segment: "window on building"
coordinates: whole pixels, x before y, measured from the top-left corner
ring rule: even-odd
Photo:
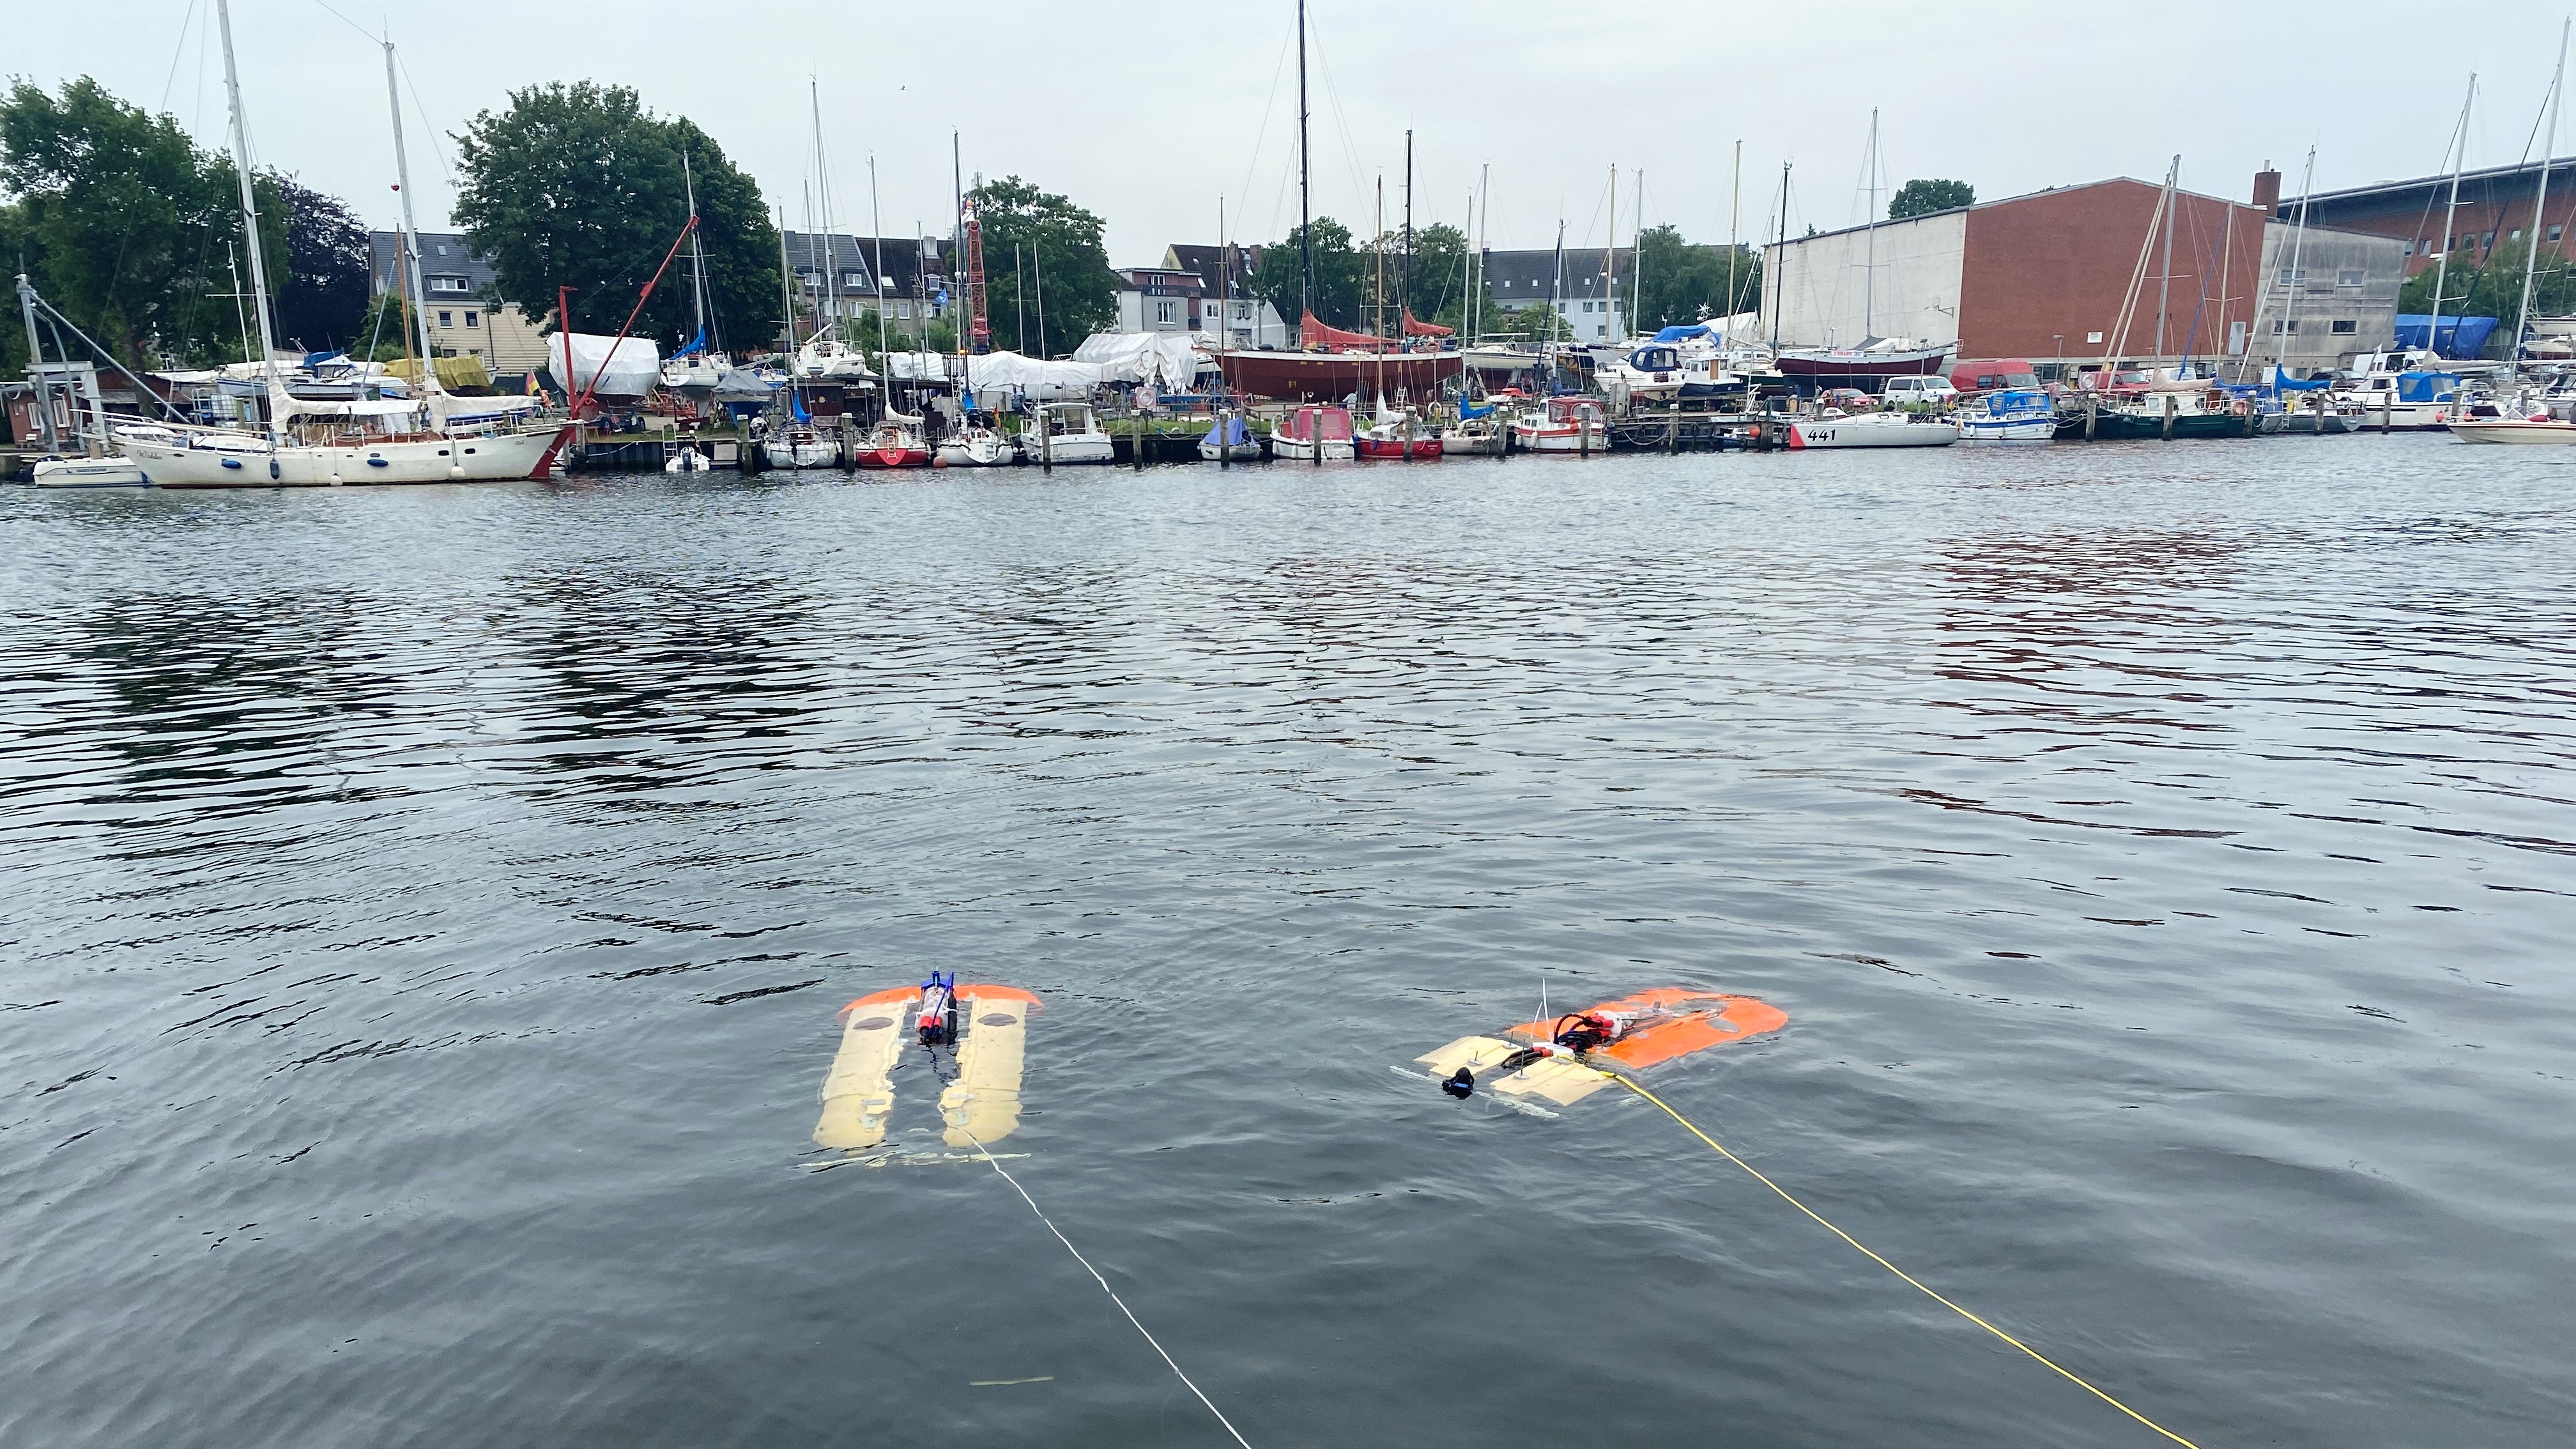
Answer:
[[[855,289],[865,286],[865,278],[863,273],[855,270],[845,270],[842,275],[842,287]]]
[[[2104,334],[2099,331],[2091,331],[2086,334],[2086,341],[2088,345],[2097,345],[2103,342]]]
[[[2494,243],[2496,234],[2492,229],[2483,234],[2478,244],[2482,249],[2491,249]]]
[[[2278,281],[2280,285],[2287,286],[2305,283],[2305,272],[2303,268],[2285,268],[2278,269]]]
[[[2334,319],[2331,324],[2331,332],[2336,335],[2357,335],[2358,329],[2358,319]]]
[[[2370,280],[2370,274],[2359,267],[2346,267],[2335,273],[2335,285],[2339,287],[2357,287]]]
[[[2285,321],[2275,319],[2271,324],[2270,329],[2273,335],[2281,335],[2285,333],[2296,334],[2298,327],[2298,322],[2295,318]]]
[[[452,276],[434,276],[427,279],[428,290],[432,293],[463,294],[471,290],[467,278]]]
[[[437,251],[438,255],[443,256],[447,255],[449,251],[449,244],[441,243],[437,245]]]
[[[2510,242],[2517,242],[2523,239],[2523,233],[2521,229],[2517,228],[2512,230],[2508,233],[2507,240]]]
[[[449,328],[453,326],[452,312],[442,310],[437,313],[437,325],[442,328]]]
[[[470,329],[479,328],[479,312],[469,310],[464,313],[464,325]]]
[[[2550,225],[2547,230],[2546,237],[2549,242],[2554,243],[2560,241],[2563,229],[2561,225]]]
[[[912,316],[911,302],[900,300],[896,304],[896,315],[899,320],[910,320]]]
[[[1157,323],[1170,324],[1176,320],[1174,303],[1166,300],[1156,302]]]

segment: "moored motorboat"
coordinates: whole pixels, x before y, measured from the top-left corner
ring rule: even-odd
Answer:
[[[1272,454],[1279,459],[1299,461],[1348,461],[1355,457],[1353,417],[1346,408],[1328,404],[1306,404],[1295,409],[1271,431]]]
[[[1200,436],[1196,449],[1203,461],[1257,462],[1262,456],[1261,443],[1251,432],[1243,415],[1232,411],[1218,413],[1208,431]]]
[[[2054,438],[2058,422],[2052,401],[2044,391],[2015,389],[1988,393],[1975,400],[1956,415],[1961,441],[2046,441]]]
[[[1098,425],[1094,410],[1088,402],[1066,401],[1038,405],[1032,423],[1035,440],[1024,439],[1020,447],[1025,460],[1050,466],[1071,465],[1104,465],[1114,461],[1114,441]]]
[[[1608,428],[1599,402],[1582,397],[1555,397],[1547,399],[1543,408],[1531,409],[1513,420],[1510,428],[1515,444],[1524,451],[1581,454],[1608,451]]]
[[[105,457],[47,458],[36,461],[31,468],[31,483],[40,488],[101,488],[150,486],[150,480],[141,465],[126,456]]]

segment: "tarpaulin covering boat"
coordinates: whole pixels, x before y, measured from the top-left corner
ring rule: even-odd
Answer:
[[[609,336],[558,332],[547,336],[547,368],[560,390],[571,392],[587,390],[593,397],[613,401],[639,401],[659,382],[662,363],[657,343],[649,339],[630,336],[620,340]]]
[[[1439,324],[1421,321],[1412,315],[1408,309],[1404,311],[1402,328],[1404,335],[1411,337],[1447,337],[1453,335],[1454,329]]]

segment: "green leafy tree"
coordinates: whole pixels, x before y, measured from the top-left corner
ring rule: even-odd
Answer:
[[[2463,266],[2471,254],[2456,251],[2443,286],[2442,316],[2498,317],[2509,331],[2521,308],[2523,276],[2529,249],[2526,241],[2504,239],[2490,252],[2483,265]],[[2555,252],[2545,250],[2532,280],[2531,316],[2566,316],[2576,309],[2576,270]],[[2402,284],[2397,311],[2419,315],[2431,313],[2437,268],[2429,266]],[[2510,344],[2499,342],[2499,352]]]
[[[1014,175],[979,184],[970,194],[980,226],[987,284],[987,313],[995,347],[1037,356],[1042,335],[1047,353],[1067,355],[1092,333],[1107,329],[1116,320],[1119,279],[1107,262],[1102,219],[1060,194],[1048,193]],[[1027,336],[1019,333],[1025,315]]]
[[[11,85],[0,104],[0,241],[50,303],[130,364],[163,352],[185,363],[238,358],[240,333],[226,267],[225,244],[240,237],[237,181],[229,160],[198,149],[174,119],[125,104],[91,78],[81,77],[50,93],[25,80]],[[272,286],[288,279],[288,213],[275,177],[258,180],[264,254],[273,264]],[[25,367],[23,328],[0,328],[0,365],[12,371]]]
[[[1967,182],[1942,179],[1911,179],[1892,196],[1887,215],[1891,221],[1974,205],[1974,188]]]
[[[775,335],[779,301],[778,238],[756,182],[733,165],[716,143],[687,118],[663,119],[646,110],[632,88],[584,83],[530,86],[512,93],[505,110],[479,112],[460,138],[459,195],[452,216],[495,269],[500,300],[517,302],[532,317],[554,310],[558,286],[571,287],[577,326],[611,332],[659,266],[688,218],[688,184],[694,179],[700,242],[705,255],[712,341],[755,345]],[[695,315],[685,249],[664,274],[636,327],[638,332],[675,345],[694,333]]]
[[[410,355],[417,356],[419,352],[416,310],[401,305],[395,293],[386,292],[371,300],[354,327],[347,348],[352,356],[381,361],[399,360],[406,355],[406,338]]]
[[[275,181],[285,209],[287,238],[287,278],[277,297],[274,320],[281,342],[314,350],[348,347],[368,313],[371,280],[368,233],[344,201],[310,190],[292,176],[279,176]]]
[[[1314,289],[1311,306],[1321,323],[1354,331],[1363,325],[1372,274],[1368,271],[1369,259],[1356,249],[1349,229],[1328,217],[1314,220]],[[1270,303],[1293,331],[1298,325],[1305,299],[1303,244],[1306,228],[1292,229],[1285,240],[1264,250],[1261,262],[1245,284],[1250,294]]]

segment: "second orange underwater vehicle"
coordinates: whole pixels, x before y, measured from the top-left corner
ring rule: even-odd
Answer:
[[[1779,1030],[1789,1020],[1784,1012],[1755,998],[1682,987],[1653,988],[1551,1019],[1542,1018],[1507,1028],[1500,1037],[1468,1036],[1415,1060],[1454,1097],[1470,1096],[1481,1078],[1507,1099],[1537,1098],[1567,1106],[1612,1083],[1611,1069],[1638,1069]]]

